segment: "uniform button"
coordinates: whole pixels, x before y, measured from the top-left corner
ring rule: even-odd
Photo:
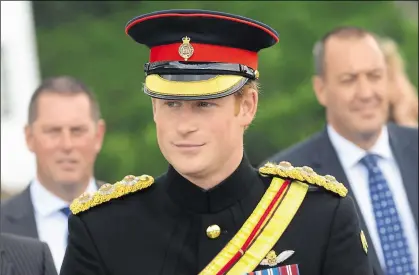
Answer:
[[[220,236],[221,230],[219,226],[217,225],[212,225],[207,228],[206,233],[209,238],[214,239]]]

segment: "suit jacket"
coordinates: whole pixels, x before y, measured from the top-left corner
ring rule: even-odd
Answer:
[[[23,237],[5,233],[1,233],[0,238],[0,275],[56,275],[57,273],[53,261],[52,256],[47,244],[32,238]]]
[[[326,128],[324,130],[301,142],[271,157],[266,161],[261,164],[262,165],[269,161],[273,162],[288,161],[297,166],[302,166],[304,165],[312,167],[318,174],[329,174],[334,176],[348,188],[348,194],[354,198],[348,179],[340,162],[336,152],[330,140]],[[403,127],[390,123],[388,126],[390,145],[400,170],[403,182],[417,227],[418,223],[418,129]],[[369,245],[369,255],[376,275],[384,275],[373,245]],[[359,214],[361,225],[364,229],[368,243],[372,243],[364,218]],[[358,204],[356,206],[358,213],[361,213]]]
[[[33,204],[31,199],[30,190],[29,185],[26,189],[17,195],[10,198],[1,203],[0,220],[0,231],[33,238],[39,238],[36,223]],[[105,183],[97,180],[96,183],[98,187],[99,187]]]

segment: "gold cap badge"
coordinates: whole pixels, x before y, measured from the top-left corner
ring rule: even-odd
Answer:
[[[362,245],[365,252],[367,255],[368,248],[368,244],[365,236],[363,230],[361,230],[360,235]]]
[[[179,47],[178,52],[181,57],[186,61],[192,56],[194,52],[194,48],[193,47],[189,42],[190,42],[190,38],[186,36],[182,38],[183,43]]]

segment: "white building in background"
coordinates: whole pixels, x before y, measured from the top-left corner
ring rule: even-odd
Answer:
[[[2,189],[10,193],[19,191],[26,187],[35,174],[35,158],[27,149],[24,136],[24,128],[27,118],[27,111],[30,98],[39,83],[38,54],[37,55],[35,32],[31,1],[1,1],[1,177]]]

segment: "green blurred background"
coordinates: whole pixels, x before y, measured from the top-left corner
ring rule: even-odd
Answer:
[[[326,32],[339,25],[354,25],[366,28],[380,35],[390,37],[398,43],[407,64],[407,71],[414,85],[418,85],[418,30],[417,3],[395,3],[391,1],[324,1],[320,2],[238,1],[187,1],[183,2],[167,1],[33,1],[34,7],[38,48],[42,77],[65,74],[74,76],[86,82],[97,94],[107,126],[105,142],[96,164],[96,177],[109,182],[117,181],[127,174],[148,174],[156,176],[165,171],[168,166],[157,145],[150,100],[141,90],[144,79],[143,64],[148,61],[149,49],[132,41],[124,32],[124,26],[129,19],[138,15],[158,10],[173,9],[206,9],[234,13],[261,21],[275,28],[280,34],[279,44],[260,53],[260,66],[262,90],[257,118],[244,137],[247,154],[255,166],[272,154],[305,138],[324,126],[324,109],[318,105],[311,88],[311,77],[313,70],[311,52],[314,42]]]

